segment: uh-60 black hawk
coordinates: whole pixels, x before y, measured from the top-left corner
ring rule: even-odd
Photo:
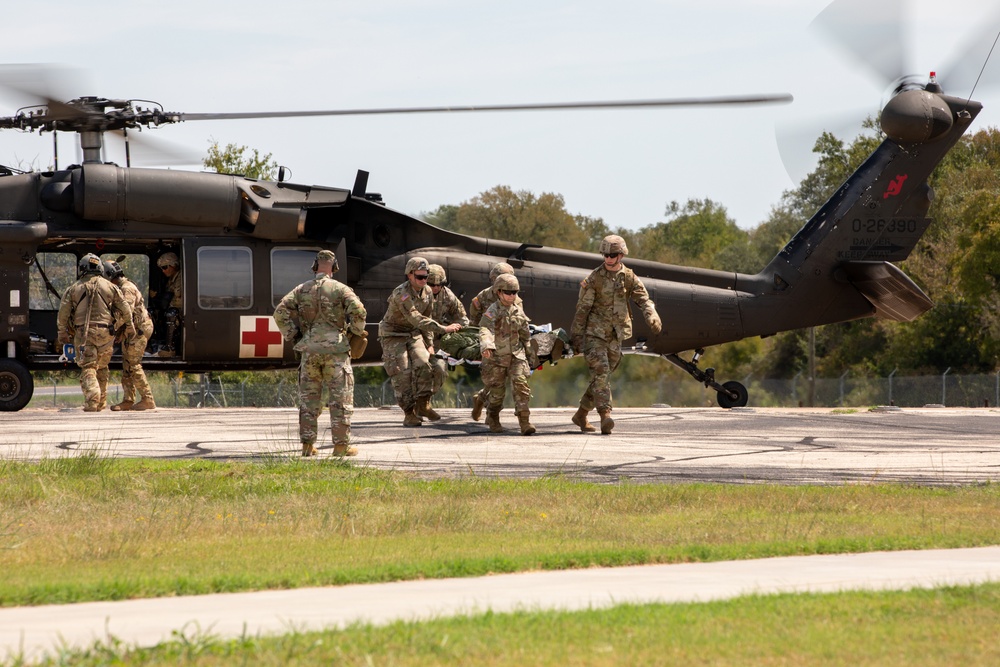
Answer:
[[[84,97],[61,103],[51,99],[0,120],[0,128],[79,133],[84,162],[54,171],[23,173],[4,167],[0,176],[0,410],[21,410],[34,392],[30,371],[68,368],[57,346],[56,314],[60,295],[75,278],[76,261],[88,252],[122,260],[128,275],[144,289],[162,294],[165,284],[155,262],[168,251],[180,257],[183,275],[182,329],[174,357],[148,356],[143,364],[150,370],[272,369],[295,366],[293,350],[284,344],[271,315],[282,295],[311,276],[309,266],[318,248],[334,249],[341,269],[337,277],[352,286],[367,307],[370,346],[360,363],[377,363],[381,356],[375,333],[390,291],[404,279],[405,260],[417,254],[445,267],[453,290],[467,299],[485,286],[491,266],[502,260],[514,265],[529,313],[541,313],[556,326],[570,326],[580,282],[597,264],[593,254],[535,245],[530,238],[511,240],[476,238],[440,229],[390,208],[366,190],[367,174],[360,171],[352,190],[255,180],[235,175],[124,167],[100,161],[103,133],[180,121],[369,113],[770,102],[788,100],[788,96],[462,108],[203,114],[169,113],[158,107],[142,108],[130,101]],[[912,320],[933,304],[893,262],[906,258],[930,223],[926,213],[933,197],[927,178],[980,112],[980,103],[947,95],[933,82],[903,86],[880,113],[885,140],[763,269],[754,275],[631,260],[627,263],[644,281],[665,325],[659,336],[637,323],[634,352],[664,357],[714,390],[722,407],[745,406],[748,391],[738,382],[717,383],[713,371],[696,365],[704,347],[790,330],[869,317]],[[162,322],[154,339],[166,336]]]

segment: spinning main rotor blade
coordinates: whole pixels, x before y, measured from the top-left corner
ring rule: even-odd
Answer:
[[[741,96],[613,101],[518,104],[450,106],[329,110],[301,111],[211,113],[176,113],[177,120],[187,121],[196,120],[218,120],[328,116],[462,112],[501,111],[520,111],[574,109],[647,108],[681,106],[713,106],[781,103],[790,103],[793,99],[790,94],[773,94],[769,95]]]

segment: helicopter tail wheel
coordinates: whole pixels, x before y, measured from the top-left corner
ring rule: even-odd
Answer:
[[[727,409],[746,406],[748,402],[748,392],[745,386],[736,381],[729,381],[722,384],[723,391],[717,392],[717,400],[719,405],[723,408]]]
[[[17,411],[25,407],[32,398],[34,386],[31,374],[23,364],[14,359],[4,358],[0,360],[0,411]]]

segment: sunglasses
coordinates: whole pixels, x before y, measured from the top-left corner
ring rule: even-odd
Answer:
[[[621,253],[604,253],[603,257],[610,259],[618,257]]]
[[[518,290],[500,290],[501,293],[507,295],[511,296],[515,296],[518,294]]]
[[[428,274],[413,274],[414,278],[418,280],[427,280],[428,278]]]

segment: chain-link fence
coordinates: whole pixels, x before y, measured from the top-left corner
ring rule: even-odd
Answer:
[[[738,380],[748,388],[750,407],[867,407],[872,405],[974,407],[1000,406],[1000,372],[987,375],[963,375],[947,373],[933,376],[852,377],[846,373],[839,377],[810,379],[801,374],[790,379],[757,378],[750,376]],[[226,383],[203,376],[201,382],[151,381],[156,405],[164,407],[296,407],[297,387],[295,381]],[[685,375],[675,373],[653,382],[627,382],[621,377],[612,376],[615,405],[622,407],[645,407],[653,405],[668,405],[676,407],[716,406],[716,394]],[[534,377],[531,385],[533,407],[575,407],[586,388],[586,374],[554,381]],[[78,407],[84,402],[79,387],[72,378],[63,377],[59,382],[36,383],[34,396],[28,407]],[[473,394],[482,386],[462,379],[456,382],[449,380],[433,401],[436,407],[470,407]],[[355,407],[377,407],[395,405],[392,386],[386,381],[379,384],[356,384]],[[109,385],[109,404],[121,401],[120,385]]]

